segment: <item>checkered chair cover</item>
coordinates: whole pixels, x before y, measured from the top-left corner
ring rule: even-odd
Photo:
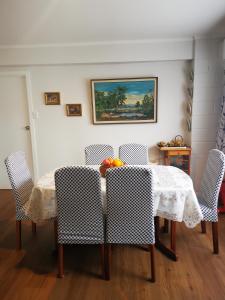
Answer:
[[[201,209],[204,217],[204,221],[218,222],[217,206],[218,202],[218,197],[225,170],[225,156],[220,150],[214,149],[209,151],[208,159],[201,183],[200,193],[198,198]]]
[[[144,165],[148,164],[148,149],[146,145],[131,143],[129,144],[125,144],[120,146],[119,149],[119,155],[120,159],[126,163],[128,165]]]
[[[103,160],[109,157],[114,157],[114,151],[112,146],[104,144],[92,144],[94,145],[90,145],[85,148],[85,161],[86,165],[100,165]]]
[[[136,166],[126,166],[119,168],[109,169],[106,174],[106,187],[107,209],[106,232],[106,243],[132,244],[154,244],[155,240],[154,233],[153,199],[152,188],[152,170],[143,168]]]
[[[98,171],[87,167],[75,166],[73,167],[65,167],[58,170],[55,173],[56,196],[57,202],[58,224],[58,243],[63,244],[100,244],[104,243],[104,230],[103,213],[101,193],[100,175]]]
[[[25,153],[21,151],[19,151],[9,155],[5,160],[5,164],[6,166],[9,179],[12,189],[13,193],[16,203],[16,220],[30,220],[24,213],[22,208],[24,204],[28,201],[32,191],[33,185],[33,183],[31,175],[27,165],[25,157]]]

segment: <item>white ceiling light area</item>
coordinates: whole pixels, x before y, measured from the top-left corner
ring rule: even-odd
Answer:
[[[112,42],[119,41],[133,41],[159,39],[177,39],[207,36],[225,36],[225,0],[160,0],[156,1],[150,0],[37,0],[0,0],[0,46],[15,45],[39,45],[83,43]]]

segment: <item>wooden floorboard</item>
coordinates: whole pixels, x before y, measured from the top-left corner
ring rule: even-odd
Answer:
[[[15,251],[15,207],[10,191],[0,191],[0,300],[33,299],[49,299],[54,300],[75,299],[102,300],[153,299],[162,300],[200,299],[225,300],[225,215],[220,216],[219,226],[220,248],[220,255],[212,255],[211,225],[207,224],[207,235],[200,234],[200,225],[193,229],[187,229],[184,224],[177,224],[177,249],[179,256],[179,260],[175,262],[169,260],[157,251],[155,256],[156,262],[156,283],[152,283],[147,280],[150,276],[149,253],[140,247],[116,246],[112,247],[112,261],[111,280],[108,282],[101,279],[100,252],[98,246],[71,246],[65,247],[65,277],[61,279],[56,278],[57,267],[56,262],[56,257],[52,252],[54,245],[53,222],[47,222],[37,225],[37,235],[33,238],[30,223],[22,223],[22,251]],[[164,237],[165,242],[169,239],[166,233]]]

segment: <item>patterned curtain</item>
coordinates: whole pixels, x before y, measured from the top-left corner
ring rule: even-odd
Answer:
[[[222,101],[221,110],[221,114],[219,124],[217,136],[216,145],[217,149],[221,150],[224,154],[225,152],[225,86],[224,89],[224,95]]]

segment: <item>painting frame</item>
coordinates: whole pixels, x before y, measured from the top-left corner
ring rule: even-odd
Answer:
[[[61,104],[60,93],[61,92],[46,92],[44,93],[45,105],[59,105]]]
[[[126,78],[100,79],[91,79],[91,86],[92,114],[93,124],[97,125],[104,124],[127,124],[150,123],[157,123],[158,103],[158,77],[154,76],[148,77]],[[121,105],[113,108],[99,107],[99,102],[101,106],[101,101],[108,101],[105,103],[110,103],[107,99],[108,95],[116,97],[114,94],[116,89],[119,89],[125,91],[121,101]],[[144,97],[143,91],[147,94]],[[99,97],[103,97],[103,100]]]
[[[67,116],[82,116],[82,105],[80,104],[66,104],[66,112]]]

